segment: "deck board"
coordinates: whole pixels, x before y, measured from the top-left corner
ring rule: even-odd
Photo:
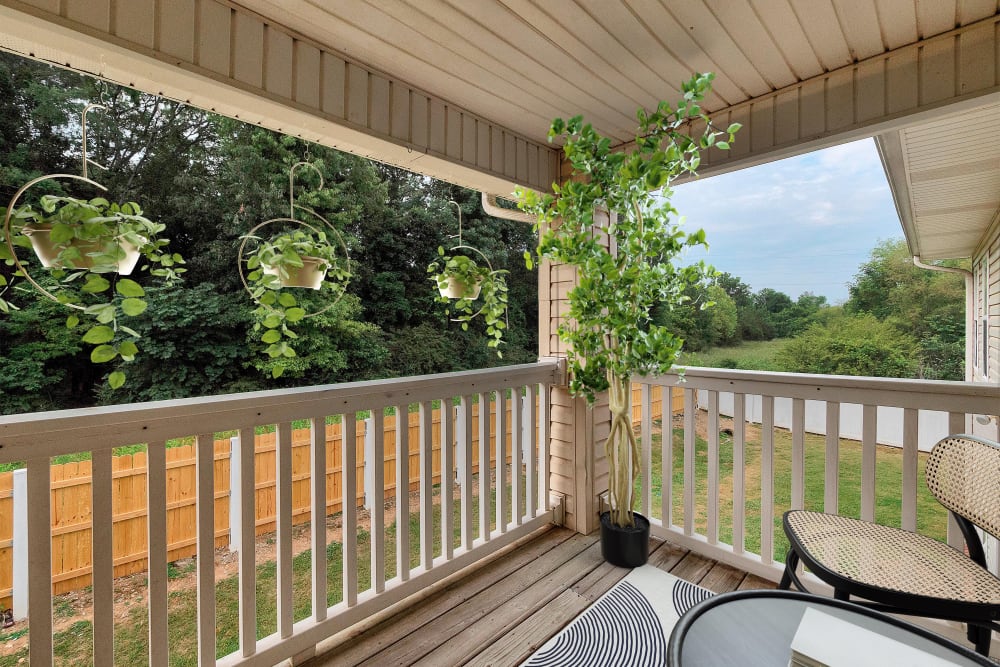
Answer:
[[[519,664],[625,576],[629,570],[609,565],[601,559],[598,534],[585,536],[555,527],[506,555],[492,561],[414,605],[305,663],[311,667],[339,665],[490,665],[494,667]],[[718,593],[745,588],[773,588],[775,584],[668,543],[655,541],[651,545],[649,564]]]

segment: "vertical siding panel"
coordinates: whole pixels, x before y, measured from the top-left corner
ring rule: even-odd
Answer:
[[[918,83],[916,57],[916,51],[908,51],[886,59],[886,113],[891,114],[911,109],[918,105]]]
[[[539,181],[540,172],[539,165],[540,158],[538,145],[533,144],[528,145],[528,182],[535,187],[545,187]]]
[[[955,93],[960,95],[975,90],[979,90],[993,86],[996,82],[996,57],[994,53],[994,43],[993,34],[997,28],[996,24],[987,24],[970,30],[959,37],[959,77]]]
[[[844,69],[831,73],[827,80],[826,87],[827,112],[826,117],[826,131],[830,132],[848,127],[854,123],[854,69]]]
[[[462,153],[462,127],[463,119],[460,111],[452,107],[446,107],[445,128],[445,153],[450,157],[457,159],[461,159]]]
[[[118,37],[151,49],[154,48],[154,0],[134,0],[125,2],[117,2],[113,5],[115,32]]]
[[[236,11],[233,16],[233,35],[232,46],[233,78],[254,87],[262,88],[264,43],[264,25],[251,16]]]
[[[461,138],[462,148],[462,160],[468,163],[473,164],[477,163],[478,135],[477,120],[465,112],[462,116],[462,134]]]
[[[162,0],[157,3],[159,15],[157,25],[155,38],[158,50],[186,62],[193,62],[195,51],[195,0]],[[123,4],[120,0],[117,4]]]
[[[326,52],[322,52],[321,57],[322,83],[322,110],[339,118],[346,118],[346,105],[345,101],[346,87],[347,65],[343,60]]]
[[[294,44],[295,54],[294,58],[295,66],[295,82],[293,95],[295,100],[300,103],[313,108],[320,108],[321,104],[320,94],[321,86],[321,53],[316,47],[301,41],[296,40]]]
[[[405,141],[410,141],[410,92],[408,87],[398,82],[392,82],[390,89],[391,125],[390,130],[393,137]]]
[[[799,119],[799,137],[803,138],[816,136],[821,134],[826,130],[825,80],[813,80],[803,84],[800,90],[799,107],[800,112]]]
[[[774,109],[775,143],[779,145],[795,141],[798,137],[798,104],[799,94],[798,89],[776,95]],[[745,139],[738,134],[736,141],[739,142]]]
[[[774,125],[774,98],[767,98],[754,103],[751,108],[751,133],[750,141],[753,150],[763,150],[771,147],[775,144]]]
[[[111,0],[64,0],[64,16],[69,19],[83,24],[104,32],[110,32],[111,18]]]
[[[920,48],[920,104],[928,104],[955,96],[955,39],[931,41]]]
[[[411,121],[410,126],[411,136],[410,141],[417,146],[427,146],[429,139],[429,125],[428,123],[430,103],[427,97],[414,91],[410,91],[410,97]]]
[[[490,167],[494,172],[501,173],[504,171],[504,145],[503,132],[497,127],[491,124],[490,129],[490,140],[491,144],[490,153],[491,160]]]
[[[363,126],[368,125],[369,79],[368,72],[354,64],[348,63],[347,68],[347,84],[346,89],[347,93],[347,120],[352,123]]]
[[[751,125],[750,107],[744,106],[732,111],[729,122],[721,127],[725,128],[732,123],[738,123],[742,124],[743,128],[738,136],[738,139],[726,154],[720,154],[720,158],[724,158],[728,154],[735,156],[744,156],[750,153],[751,138],[753,135],[753,129]]]
[[[380,134],[386,135],[390,134],[390,111],[389,107],[390,91],[390,81],[380,76],[370,76],[371,97],[369,117],[369,127]]]
[[[875,119],[885,115],[885,61],[880,59],[860,63],[857,69],[857,94],[856,98],[857,108],[857,121],[862,122]]]
[[[518,138],[515,143],[516,157],[516,177],[520,180],[526,180],[528,175],[528,166],[527,143],[522,139]]]
[[[230,8],[211,2],[200,2],[199,7],[199,30],[197,38],[197,62],[200,66],[224,76],[229,76],[230,70],[230,48],[231,42],[232,12]]]
[[[503,151],[504,157],[503,174],[510,178],[516,178],[517,166],[516,160],[517,154],[516,138],[512,135],[508,133],[504,133],[504,147]],[[556,330],[553,327],[552,331]]]
[[[447,144],[446,131],[448,110],[442,102],[436,99],[431,99],[430,104],[430,141],[429,146],[430,150],[440,155],[446,154],[447,148]]]
[[[491,144],[490,140],[491,124],[484,121],[478,121],[477,126],[477,143],[476,154],[477,158],[476,162],[478,166],[484,169],[490,169],[492,164],[490,153]]]
[[[269,92],[287,98],[292,98],[293,66],[293,39],[285,33],[271,27],[267,27],[266,36],[265,89]]]

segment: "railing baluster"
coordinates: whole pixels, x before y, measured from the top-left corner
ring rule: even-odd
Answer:
[[[29,579],[28,586],[31,631],[29,635],[29,657],[33,665],[51,666],[53,659],[52,626],[52,591],[51,574],[52,568],[50,462],[48,457],[28,459],[26,466],[27,503],[31,510],[30,514],[35,520],[28,523],[28,541]]]
[[[275,444],[276,470],[276,515],[277,561],[276,565],[277,579],[277,606],[278,632],[283,639],[292,635],[293,615],[293,555],[292,532],[292,426],[290,422],[282,422],[277,425]]]
[[[695,470],[695,447],[696,441],[695,418],[695,390],[685,387],[684,392],[684,497],[684,534],[693,536],[695,527],[695,489],[696,485]]]
[[[964,549],[965,541],[954,515],[948,511],[947,528],[947,543],[954,548],[960,550]],[[948,416],[948,434],[958,434],[966,432],[966,414],[958,412],[950,412]]]
[[[512,521],[513,525],[522,525],[524,512],[523,506],[522,455],[522,437],[523,433],[521,407],[521,387],[516,386],[511,388],[511,420],[510,424],[511,442],[511,489]]]
[[[342,464],[342,521],[343,575],[342,579],[343,599],[349,608],[357,604],[358,587],[357,566],[357,449],[356,414],[351,412],[341,416],[342,450],[341,458]]]
[[[395,409],[396,449],[396,533],[397,575],[401,581],[409,581],[410,563],[410,541],[409,498],[410,479],[409,470],[409,424],[408,405],[397,405]]]
[[[649,384],[643,383],[640,390],[640,401],[641,405],[640,416],[640,433],[642,461],[641,466],[642,476],[641,511],[648,519],[651,515],[652,489],[652,411],[651,388]]]
[[[433,415],[432,404],[428,401],[419,403],[420,458],[419,490],[420,498],[420,542],[421,564],[425,571],[429,571],[433,566],[433,430]]]
[[[169,652],[167,624],[168,618],[166,539],[166,443],[147,443],[147,494],[148,564],[149,662],[151,667],[167,667]]]
[[[719,393],[713,390],[708,392],[709,403],[708,411],[707,478],[707,538],[710,544],[718,544],[719,532],[719,491],[720,463],[719,458],[720,446]]]
[[[840,427],[840,402],[827,402],[826,407],[825,471],[824,494],[824,512],[834,514],[838,513],[839,501],[839,459]]]
[[[472,443],[472,401],[470,395],[463,395],[460,400],[462,417],[458,434],[457,447],[461,448],[462,454],[461,460],[462,466],[459,472],[461,483],[461,544],[467,550],[471,550],[474,538],[473,508]]]
[[[761,559],[764,564],[769,564],[773,562],[774,500],[774,467],[773,463],[774,455],[774,397],[765,395],[762,399],[761,456],[761,497],[760,501]]]
[[[454,447],[453,416],[454,412],[451,398],[441,399],[440,420],[441,448],[441,530],[442,552],[446,560],[451,560],[453,556],[454,532],[453,526],[454,460]]]
[[[674,388],[665,386],[661,392],[661,400],[665,402],[666,407],[661,429],[661,484],[662,488],[661,503],[661,519],[663,527],[669,527],[673,525],[673,498],[672,494],[673,488],[673,396]]]
[[[479,529],[480,537],[485,541],[489,541],[491,534],[491,475],[492,467],[490,461],[490,413],[491,395],[488,391],[478,394],[478,428],[479,488]]]
[[[793,410],[791,427],[792,443],[791,492],[791,509],[803,509],[805,496],[805,400],[796,397],[792,403]]]
[[[874,521],[875,492],[876,454],[877,422],[877,405],[864,404],[862,414],[862,466],[861,477],[862,481],[861,488],[861,519],[867,521]]]
[[[327,513],[327,460],[326,421],[324,417],[320,416],[310,419],[310,476],[311,522],[311,583],[313,618],[317,623],[327,618],[328,600],[328,582],[327,535],[326,517]]]
[[[525,432],[527,440],[526,445],[527,456],[524,462],[526,470],[525,475],[525,487],[527,518],[534,518],[537,514],[537,500],[536,496],[537,488],[536,470],[538,458],[536,447],[537,426],[536,419],[536,385],[530,384],[526,386],[525,407]]]
[[[505,533],[507,529],[507,498],[506,469],[506,446],[505,442],[507,433],[506,422],[505,390],[501,388],[496,391],[495,409],[496,413],[495,445],[496,451],[496,529],[501,533]]]
[[[241,656],[248,657],[256,652],[256,583],[255,560],[255,431],[252,426],[239,429],[239,464],[240,469],[239,488],[230,491],[238,494],[240,506],[240,542],[238,550],[239,582],[239,639]]]
[[[92,583],[94,606],[93,637],[94,647],[94,665],[113,664],[114,591],[113,534],[113,498],[112,450],[108,449],[92,451],[91,471],[92,475]]]
[[[901,527],[905,530],[916,531],[916,506],[918,463],[918,422],[919,410],[910,408],[904,409],[903,432],[902,490],[901,507]]]
[[[538,458],[539,464],[539,477],[538,481],[539,491],[539,509],[546,512],[549,508],[550,482],[550,464],[549,449],[550,445],[549,428],[550,402],[550,385],[543,383],[540,387],[539,398],[538,432],[539,436]]]
[[[745,490],[745,434],[746,430],[745,403],[746,398],[744,393],[734,393],[733,435],[733,527],[732,538],[734,551],[738,554],[742,554],[745,550],[745,519],[746,513]]]
[[[201,667],[207,667],[216,663],[216,602],[215,579],[215,510],[214,435],[210,433],[197,436],[195,441],[196,455],[195,469],[197,481],[196,501],[197,505],[197,566],[198,662]],[[103,664],[95,659],[95,664]]]
[[[370,491],[371,503],[370,511],[371,531],[370,541],[371,559],[371,579],[372,589],[377,593],[383,592],[385,588],[385,481],[384,410],[380,407],[371,409],[371,416],[373,448],[373,460],[369,462],[373,475],[373,487]]]

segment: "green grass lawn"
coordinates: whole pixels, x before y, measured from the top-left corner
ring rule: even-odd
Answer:
[[[197,666],[197,592],[194,588],[171,592],[168,603],[169,662],[172,667]],[[146,664],[148,652],[148,619],[146,606],[137,606],[131,610],[127,618],[116,620],[114,642],[115,664],[128,665]],[[216,614],[217,658],[238,650],[239,586],[238,575],[216,581]],[[93,627],[89,620],[81,620],[53,636],[55,665],[90,665],[93,661]],[[256,567],[257,639],[277,632],[277,581],[276,562],[270,561]],[[293,556],[293,619],[297,621],[312,615],[311,582],[311,549]],[[327,605],[331,606],[343,601],[343,545],[335,540],[327,545]],[[357,591],[362,592],[371,588],[371,536],[367,530],[357,529]],[[385,531],[385,577],[387,581],[396,576],[396,522],[388,522]],[[420,560],[420,514],[412,511],[409,517],[409,551],[411,568],[418,567]],[[441,555],[441,519],[439,490],[436,490],[432,524],[432,550],[435,557]],[[167,575],[172,578],[194,576],[194,561],[186,561],[185,565],[170,564]],[[15,667],[28,659],[27,648],[16,653],[0,656],[0,667]],[[461,504],[456,496],[453,524],[453,547],[461,545]],[[472,512],[474,534],[478,536],[479,503],[474,501]],[[491,526],[495,527],[496,501],[494,489],[490,498]],[[509,484],[506,520],[512,521]],[[56,618],[60,614],[61,600],[57,597],[54,603]],[[18,636],[26,635],[26,628],[20,628]],[[526,502],[522,483],[521,502]],[[67,602],[67,614],[73,613]]]
[[[875,521],[899,527],[901,520],[902,453],[899,448],[878,446],[876,457],[876,488]],[[791,433],[776,428],[774,439],[774,541],[773,558],[783,561],[788,545],[781,524],[781,516],[791,506]],[[756,428],[748,426],[744,471],[745,487],[745,550],[760,553],[761,504],[760,499],[761,446],[758,438],[749,437]],[[840,442],[838,508],[842,516],[860,517],[861,477],[861,443],[843,438]],[[825,436],[807,434],[805,438],[805,508],[822,511],[824,500]],[[720,462],[719,483],[719,540],[726,543],[732,543],[733,489],[733,449],[731,436],[721,435],[719,449]],[[918,458],[917,531],[943,541],[946,535],[947,512],[932,496],[922,481],[927,454],[921,453]],[[695,446],[695,532],[704,533],[707,527],[708,442],[698,437]],[[683,457],[683,430],[673,429],[673,520],[676,525],[684,526],[683,490],[684,486]],[[662,485],[658,474],[661,469],[661,433],[653,433],[653,475],[651,512],[654,517],[661,518]]]
[[[748,341],[732,347],[719,347],[699,352],[685,352],[681,357],[677,365],[684,366],[699,366],[717,368],[733,368],[747,370],[783,371],[788,369],[782,368],[775,358],[788,339],[776,339],[769,341]]]

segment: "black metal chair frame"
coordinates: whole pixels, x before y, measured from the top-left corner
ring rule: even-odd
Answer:
[[[795,572],[800,561],[820,579],[833,587],[835,599],[850,602],[877,611],[963,622],[968,626],[967,637],[978,653],[988,657],[992,638],[991,631],[1000,631],[1000,604],[982,604],[914,594],[879,587],[856,581],[830,569],[814,558],[798,540],[789,525],[789,515],[800,510],[790,510],[783,515],[783,527],[790,543],[783,575],[778,588],[788,590],[793,582],[800,591],[809,592]],[[950,509],[949,514],[955,519],[966,542],[969,558],[982,568],[987,569],[984,548],[974,523]],[[997,447],[997,444],[970,436],[949,436],[963,437]],[[851,600],[852,594],[864,600]]]

